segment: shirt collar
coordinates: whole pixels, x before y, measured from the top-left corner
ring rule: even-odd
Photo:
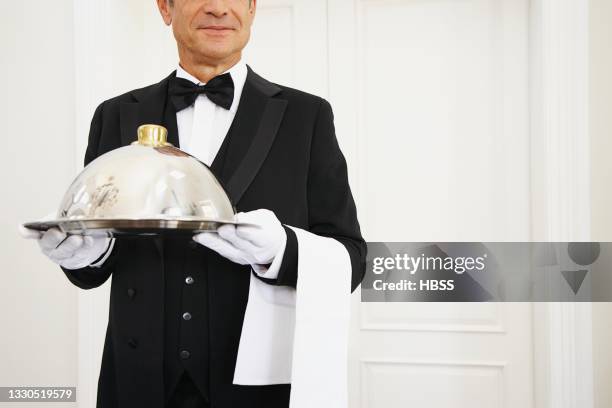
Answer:
[[[245,63],[241,58],[237,63],[219,75],[229,72],[234,84],[234,95],[231,107],[230,108],[230,112],[235,113],[237,109],[247,75],[247,68]],[[198,85],[204,85],[205,83],[200,82],[198,79],[186,71],[177,63],[176,77],[184,78]]]

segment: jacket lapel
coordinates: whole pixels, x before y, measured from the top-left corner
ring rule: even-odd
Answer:
[[[286,108],[287,100],[272,97],[280,92],[281,88],[259,76],[247,64],[247,76],[241,100],[232,125],[228,133],[235,132],[230,139],[236,143],[244,143],[240,146],[229,144],[227,154],[228,158],[224,176],[227,181],[224,185],[233,204],[238,203],[258,172],[270,149],[275,138]],[[244,154],[234,154],[245,146],[249,146]],[[214,170],[215,162],[211,165]]]

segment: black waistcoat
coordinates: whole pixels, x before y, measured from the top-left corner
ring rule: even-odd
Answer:
[[[191,234],[162,237],[164,252],[164,295],[165,299],[164,326],[164,370],[165,400],[169,399],[184,370],[187,371],[204,397],[208,400],[210,375],[209,368],[209,305],[207,257],[220,255],[193,241]],[[230,178],[232,169],[242,160],[251,143],[250,132],[243,130],[244,123],[234,120],[210,167],[221,184],[225,185]],[[165,103],[164,121],[169,132],[177,132],[176,121],[176,114],[171,104]],[[244,106],[250,109],[251,114],[261,114],[261,108],[254,106]],[[241,100],[241,104],[252,105],[250,100]],[[178,141],[178,134],[174,133],[174,142]]]

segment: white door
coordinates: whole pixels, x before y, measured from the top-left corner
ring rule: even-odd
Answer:
[[[337,136],[349,164],[350,179],[366,241],[509,241],[530,240],[530,220],[528,104],[528,0],[259,0],[253,35],[244,57],[254,70],[271,81],[305,90],[329,99],[334,110]],[[438,304],[361,304],[357,292],[354,301],[350,370],[351,408],[378,408],[533,407],[532,314],[531,303]],[[147,66],[144,76],[128,58],[97,70],[111,72],[121,86],[159,79],[175,62],[172,41],[164,40],[162,46],[150,43],[151,38],[163,38],[161,23],[151,2],[128,6],[124,1],[109,1],[115,13],[140,21],[128,46],[120,37],[104,43],[109,55],[132,55],[134,61],[163,57],[158,73]],[[97,379],[99,364],[80,363],[89,372],[79,377],[88,383]],[[99,316],[105,317],[107,293],[100,293],[94,302]],[[81,333],[94,333],[100,350],[104,321],[98,329],[85,327]],[[111,95],[116,91],[103,83],[97,93]],[[85,10],[92,22],[101,20],[94,10]],[[159,30],[150,36],[141,35],[142,30]],[[82,295],[84,306],[92,300]],[[95,44],[107,39],[93,38]]]

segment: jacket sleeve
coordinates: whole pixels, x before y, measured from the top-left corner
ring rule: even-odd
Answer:
[[[116,240],[111,253],[101,266],[93,267],[89,266],[78,269],[68,269],[61,266],[60,267],[70,281],[79,288],[85,289],[89,289],[97,287],[101,285],[109,278],[113,271],[118,256],[119,248],[118,248],[120,240]],[[84,159],[84,166],[86,166],[98,156],[98,148],[102,131],[102,119],[104,102],[96,108],[91,122],[86,151]]]
[[[351,292],[355,290],[361,282],[365,273],[367,246],[361,234],[354,200],[349,186],[346,160],[340,149],[335,133],[334,120],[332,108],[327,100],[321,99],[312,137],[307,189],[309,214],[308,219],[309,231],[315,234],[336,239],[345,246],[350,257],[352,270],[351,285]],[[284,227],[287,234],[287,244],[279,272],[275,284],[296,287],[298,276],[297,265],[298,249],[296,235],[290,228]]]

